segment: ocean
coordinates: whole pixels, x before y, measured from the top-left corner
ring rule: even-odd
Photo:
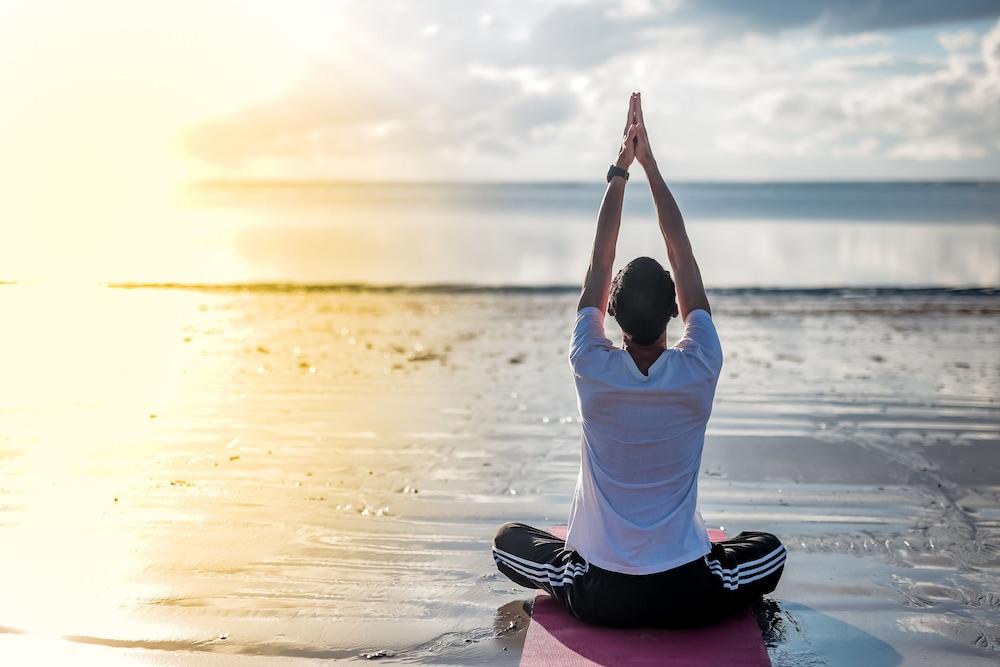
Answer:
[[[149,219],[159,222],[133,226],[110,241],[116,252],[102,254],[90,273],[102,280],[125,282],[354,284],[538,286],[579,285],[586,268],[603,188],[601,183],[473,184],[357,184],[314,182],[214,182],[185,187]],[[679,183],[673,186],[708,287],[994,287],[1000,285],[1000,182],[943,182],[939,183]],[[665,262],[665,251],[646,184],[637,180],[627,189],[617,264],[645,254]]]
[[[581,423],[566,351],[602,191],[601,185],[387,185],[218,183],[193,186],[162,202],[142,201],[101,219],[80,212],[53,237],[33,227],[34,245],[1,243],[0,308],[6,317],[0,344],[0,655],[10,664],[304,664],[326,659],[429,665],[518,665],[533,596],[498,573],[489,551],[495,529],[508,520],[548,526],[566,521],[579,469]],[[774,532],[790,550],[782,582],[757,615],[774,666],[995,665],[1000,649],[1000,404],[1000,184],[679,184],[675,187],[700,262],[725,355],[698,480],[700,509],[708,526]],[[666,259],[643,183],[629,185],[618,262],[643,254]],[[621,331],[610,317],[605,332],[618,345]],[[679,338],[682,324],[672,321],[667,340]]]

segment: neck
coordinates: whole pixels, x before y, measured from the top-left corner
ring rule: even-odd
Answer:
[[[666,332],[664,332],[657,340],[650,344],[639,344],[634,341],[627,335],[623,337],[624,346],[627,351],[642,354],[657,353],[666,348]]]

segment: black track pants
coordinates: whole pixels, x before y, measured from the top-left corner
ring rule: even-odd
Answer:
[[[657,626],[678,627],[707,624],[748,605],[761,596],[774,590],[781,576],[786,554],[784,546],[774,535],[760,532],[743,532],[731,539],[713,544],[711,552],[704,557],[661,573],[645,575],[629,575],[605,570],[587,562],[576,552],[567,548],[563,540],[547,532],[519,523],[507,523],[499,529],[494,540],[493,555],[499,571],[521,586],[542,589],[558,600],[576,617],[586,622],[613,627]]]

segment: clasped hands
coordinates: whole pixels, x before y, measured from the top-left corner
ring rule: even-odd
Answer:
[[[635,92],[630,95],[628,114],[626,120],[623,139],[616,164],[617,167],[627,170],[635,159],[648,171],[655,163],[644,123],[641,105],[641,93]]]

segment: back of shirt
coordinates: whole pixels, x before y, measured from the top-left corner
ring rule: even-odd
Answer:
[[[570,346],[570,363],[573,370],[582,422],[581,467],[569,520],[567,544],[596,566],[625,574],[649,574],[664,571],[699,558],[709,552],[711,544],[697,508],[697,483],[706,429],[722,364],[722,349],[710,314],[701,309],[688,313],[682,338],[672,347],[665,350],[643,375],[628,351],[614,346],[604,335],[604,313],[596,307],[580,308]]]

